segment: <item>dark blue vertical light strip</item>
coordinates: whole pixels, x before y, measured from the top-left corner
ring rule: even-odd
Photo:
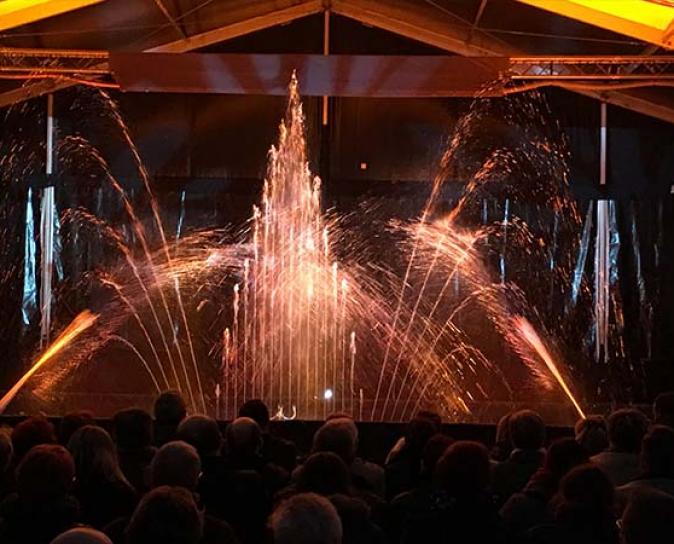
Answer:
[[[37,306],[36,269],[36,251],[34,219],[32,196],[32,188],[29,188],[27,195],[24,236],[24,263],[23,286],[22,309],[22,317],[24,325],[28,326],[31,322],[31,318],[34,316]]]

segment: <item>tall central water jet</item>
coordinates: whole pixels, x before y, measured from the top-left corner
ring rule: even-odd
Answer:
[[[349,329],[349,281],[332,256],[330,245],[330,230],[321,210],[320,180],[311,174],[307,162],[304,117],[297,80],[293,75],[289,88],[289,101],[285,119],[281,124],[278,144],[270,149],[268,169],[260,205],[254,207],[251,229],[252,256],[244,261],[241,281],[232,287],[232,323],[223,336],[223,385],[225,413],[234,413],[242,399],[261,396],[273,405],[288,409],[295,406],[304,417],[324,415],[328,407],[352,405],[355,393],[353,359],[356,347],[355,333]]]

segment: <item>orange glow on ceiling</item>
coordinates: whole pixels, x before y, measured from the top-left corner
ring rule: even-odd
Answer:
[[[28,24],[50,17],[85,7],[102,2],[104,0],[2,0],[0,3],[0,30],[5,30]]]
[[[523,3],[615,32],[619,33],[666,48],[674,48],[674,7],[651,0],[517,0]]]

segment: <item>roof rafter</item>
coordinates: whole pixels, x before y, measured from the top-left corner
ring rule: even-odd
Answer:
[[[182,28],[164,4],[162,0],[154,0],[155,4],[169,23],[176,31],[178,35],[182,38],[186,38],[186,35]]]
[[[414,40],[454,53],[469,56],[491,55],[506,56],[524,56],[526,52],[516,50],[511,46],[484,33],[470,35],[471,26],[467,24],[462,25],[449,17],[443,18],[440,10],[433,10],[426,6],[412,6],[409,2],[404,3],[399,0],[332,0],[332,11],[368,25],[399,34]],[[635,111],[639,113],[674,123],[674,106],[652,101],[638,91],[600,91],[572,90],[578,93]]]
[[[364,24],[379,28],[441,49],[466,56],[507,56],[518,53],[515,49],[504,42],[472,27],[461,23],[440,11],[427,6],[416,6],[392,0],[331,0],[331,8],[334,13],[356,20]]]
[[[517,50],[507,43],[427,5],[401,0],[267,0],[253,5],[245,3],[229,11],[227,24],[195,35],[146,49],[146,51],[179,53],[191,51],[318,13],[326,9],[331,9],[333,13],[356,20],[366,25],[373,26],[446,51],[466,56],[522,56],[527,52]],[[589,91],[576,89],[575,92],[650,116],[674,123],[674,106],[659,100],[651,100],[643,91]],[[25,100],[72,86],[70,81],[43,80],[0,94],[0,108]],[[107,62],[91,68],[108,69]]]
[[[274,26],[285,24],[301,18],[322,12],[324,8],[323,0],[309,0],[301,2],[285,2],[286,7],[278,8],[279,2],[269,1],[246,17],[242,17],[232,23],[195,35],[176,41],[150,48],[146,52],[180,53],[187,52],[212,45]]]
[[[146,49],[147,52],[164,52],[177,53],[188,52],[270,27],[291,22],[297,19],[321,12],[324,8],[324,2],[320,0],[268,0],[254,6],[244,5],[236,10],[231,10],[228,14],[230,22],[220,27],[164,44]],[[0,108],[73,86],[73,82],[49,79],[30,83],[0,94]],[[106,61],[91,68],[105,70],[109,68]]]

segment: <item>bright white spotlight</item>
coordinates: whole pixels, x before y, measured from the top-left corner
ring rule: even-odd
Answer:
[[[324,398],[325,400],[329,400],[333,398],[333,393],[332,389],[326,389],[324,392]]]

